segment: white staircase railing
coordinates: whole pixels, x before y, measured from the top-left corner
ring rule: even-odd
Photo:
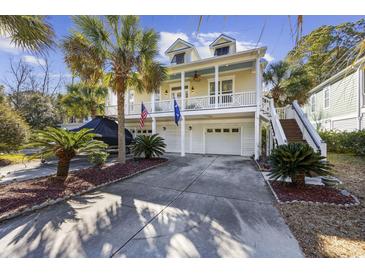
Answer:
[[[287,140],[282,126],[281,125],[279,117],[276,111],[274,103],[274,99],[264,98],[267,100],[269,100],[270,120],[271,125],[273,132],[273,136],[276,141],[277,145],[284,145],[288,143],[288,140]]]
[[[306,115],[301,108],[296,100],[292,103],[292,105],[293,115],[301,131],[302,131],[303,137],[312,148],[317,151],[321,153],[322,156],[326,157],[327,155],[327,146],[326,144],[321,138],[314,127],[310,122]]]

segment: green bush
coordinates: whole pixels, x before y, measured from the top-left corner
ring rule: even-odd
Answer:
[[[10,152],[16,150],[23,144],[26,142],[29,136],[29,128],[24,119],[7,104],[3,103],[0,103],[0,152]]]
[[[305,184],[305,176],[311,177],[316,176],[323,176],[330,175],[331,165],[327,162],[323,156],[313,150],[308,144],[298,143],[290,143],[286,145],[281,145],[274,149],[269,157],[269,161],[271,165],[270,179],[277,180],[281,178],[284,180],[289,177],[294,185],[299,186]]]
[[[336,131],[332,130],[330,131],[323,131],[319,133],[321,137],[327,144],[327,149],[329,152],[340,153],[349,153],[360,156],[365,156],[365,130],[355,131],[350,132],[344,131]]]
[[[82,154],[90,155],[105,151],[107,145],[101,141],[95,140],[96,134],[91,133],[92,129],[81,129],[80,131],[74,132],[58,128],[47,127],[45,130],[36,130],[31,137],[27,147],[32,148],[38,148],[42,149],[33,156],[46,156],[53,155],[58,158],[57,173],[57,177],[64,180],[68,175],[71,160],[77,155]]]
[[[106,161],[109,155],[110,154],[104,151],[100,151],[100,152],[93,153],[88,156],[88,161],[96,166],[100,166],[106,163]]]
[[[153,157],[158,157],[162,156],[165,151],[166,143],[165,145],[164,139],[157,134],[154,134],[150,136],[148,135],[140,135],[135,138],[135,142],[132,147],[132,151],[135,157],[138,157],[144,154],[145,158],[149,159]]]

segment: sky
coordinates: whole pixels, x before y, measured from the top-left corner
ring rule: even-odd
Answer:
[[[154,28],[160,35],[158,60],[166,64],[167,60],[163,53],[177,38],[181,38],[195,45],[201,57],[204,58],[209,56],[209,50],[208,46],[219,34],[224,33],[236,39],[238,51],[247,49],[258,46],[267,46],[267,53],[265,57],[269,62],[275,62],[284,58],[294,45],[293,38],[291,34],[289,20],[289,16],[264,16],[203,16],[203,20],[199,31],[197,34],[198,28],[199,16],[141,16],[140,22],[143,28]],[[38,66],[44,62],[42,57],[33,55],[16,47],[5,37],[0,36],[0,83],[4,83],[5,79],[9,79],[9,63],[11,58],[15,61],[21,59],[31,65],[33,69],[41,74]],[[319,27],[323,25],[335,25],[351,21],[357,21],[365,16],[304,16],[303,29],[303,35],[307,34]],[[63,60],[62,52],[56,47],[48,53],[47,58],[50,65],[51,75],[56,82],[61,74],[66,85],[70,80],[71,76]],[[70,16],[49,16],[47,20],[54,28],[56,35],[56,42],[59,42],[62,38],[66,36],[73,27],[73,23]],[[291,16],[292,26],[295,22],[295,16]]]

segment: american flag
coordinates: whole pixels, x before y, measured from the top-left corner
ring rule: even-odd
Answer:
[[[148,115],[148,112],[146,108],[143,103],[142,101],[141,108],[141,112],[140,123],[140,127],[143,128],[144,126],[144,122]]]

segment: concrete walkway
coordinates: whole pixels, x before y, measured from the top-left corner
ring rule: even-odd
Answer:
[[[57,160],[48,161],[44,164],[41,163],[40,160],[36,160],[32,161],[18,164],[9,165],[4,167],[0,167],[0,185],[6,183],[13,181],[21,181],[35,178],[39,177],[52,175],[56,173],[57,165]],[[86,157],[78,157],[71,160],[70,170],[76,170],[93,166],[88,162]],[[115,154],[108,157],[108,162],[112,162],[115,161],[117,156]]]
[[[169,155],[170,160],[168,164],[91,193],[0,224],[0,257],[7,257],[301,257],[302,254],[296,241],[273,204],[273,199],[262,178],[251,162],[240,157],[228,156],[212,156],[190,155],[184,158]]]

